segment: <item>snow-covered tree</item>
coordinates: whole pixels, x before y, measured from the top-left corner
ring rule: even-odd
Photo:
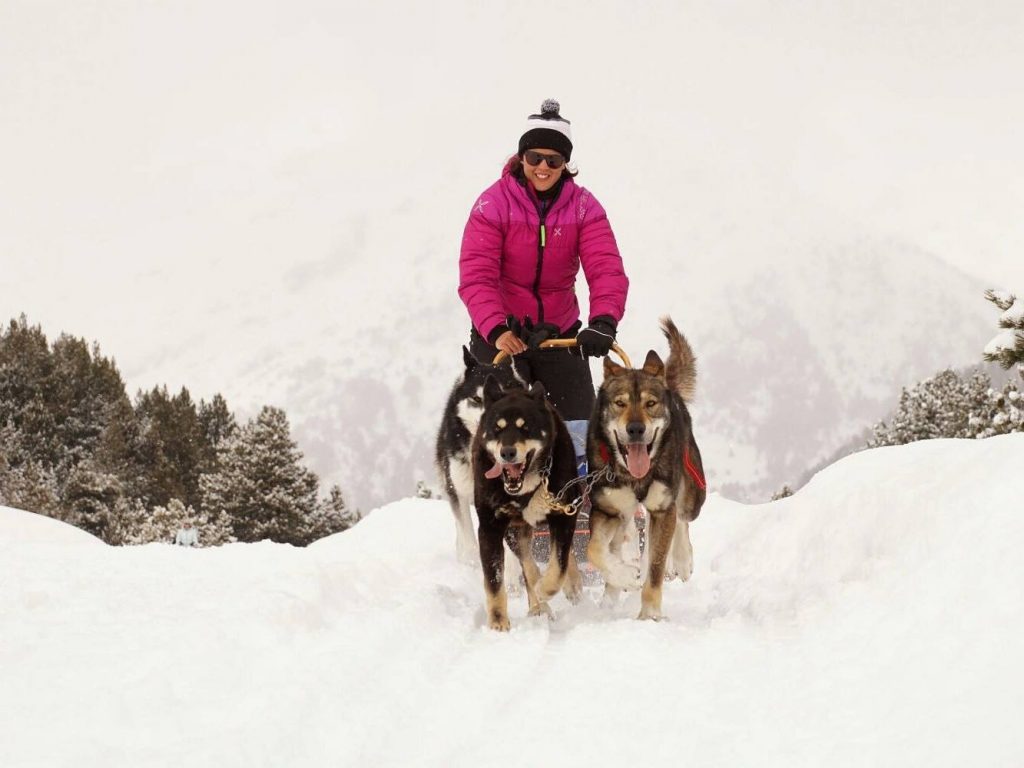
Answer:
[[[1023,379],[1024,377],[1024,299],[1018,299],[1014,294],[1004,291],[987,290],[985,294],[986,298],[1002,311],[998,323],[1001,330],[984,348],[984,360],[992,362],[998,362],[1002,367],[1007,369],[1016,364]]]
[[[117,543],[115,513],[118,503],[123,497],[123,488],[120,479],[87,461],[79,463],[72,471],[64,488],[62,503],[64,510],[63,519],[70,523],[87,531],[110,543]]]
[[[4,449],[7,444],[6,439],[15,432],[11,427],[0,428],[0,504],[53,517],[60,517],[60,503],[57,479],[53,472],[31,459],[13,467]]]
[[[771,501],[775,501],[790,497],[794,494],[794,492],[791,487],[786,483],[779,491],[772,495]]]
[[[302,455],[291,438],[289,425],[284,410],[265,406],[256,418],[247,423],[235,436],[227,440],[221,451],[218,471],[201,477],[203,510],[223,512],[230,519],[234,535],[239,541],[250,542],[266,539],[303,546],[313,540],[311,528],[317,511],[318,478],[301,464]]]
[[[219,513],[212,516],[196,511],[177,499],[173,499],[168,504],[147,511],[138,500],[125,500],[119,503],[115,510],[111,543],[122,545],[138,545],[156,542],[173,543],[177,532],[185,527],[197,529],[199,546],[204,547],[216,546],[234,541],[226,516]]]
[[[1001,391],[990,389],[987,394],[987,401],[977,414],[974,426],[977,437],[983,438],[1013,432],[1024,432],[1024,396],[1014,382],[1008,382]]]
[[[141,494],[149,506],[166,506],[173,498],[182,499],[187,506],[197,507],[200,503],[199,477],[203,469],[207,451],[196,408],[187,389],[183,388],[177,395],[170,396],[166,387],[156,387],[151,392],[140,392],[136,404],[136,415],[139,422],[139,439],[138,452],[146,482]]]
[[[198,410],[198,423],[204,439],[205,447],[203,471],[207,473],[215,471],[217,466],[218,451],[227,441],[237,433],[238,427],[234,414],[230,411],[224,398],[219,393],[214,396],[209,404],[201,399]]]
[[[873,439],[869,441],[869,447],[903,444],[919,440],[939,438],[982,438],[1024,429],[1024,415],[1021,411],[1021,395],[1012,381],[1001,391],[993,389],[988,375],[983,372],[962,376],[951,369],[947,369],[909,389],[904,388],[897,408],[889,418],[875,426]]]
[[[338,485],[333,485],[328,496],[320,501],[309,525],[309,542],[346,530],[359,521],[360,517],[358,510],[349,509]]]

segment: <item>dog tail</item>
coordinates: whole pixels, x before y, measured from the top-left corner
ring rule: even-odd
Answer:
[[[661,320],[661,326],[664,334],[669,343],[670,352],[666,365],[666,380],[669,387],[680,395],[685,402],[690,402],[694,399],[696,391],[696,358],[688,342],[669,316],[663,316]]]

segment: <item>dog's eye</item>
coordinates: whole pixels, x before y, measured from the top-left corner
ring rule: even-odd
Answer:
[[[472,396],[468,399],[470,403],[478,406],[483,404],[482,398],[478,396]]]
[[[626,401],[622,399],[617,399],[614,401],[614,405],[619,408],[625,408],[627,405]]]
[[[648,400],[645,404],[648,409],[654,408],[654,407],[658,405],[658,401],[651,399],[653,400]]]

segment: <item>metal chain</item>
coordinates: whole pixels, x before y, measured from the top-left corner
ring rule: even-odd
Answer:
[[[549,455],[547,462],[540,472],[542,483],[541,491],[543,500],[551,509],[570,516],[577,514],[587,494],[589,494],[593,487],[603,476],[610,480],[614,479],[614,472],[609,464],[599,470],[595,470],[574,479],[565,484],[557,494],[551,494],[548,483],[553,456]],[[566,503],[562,500],[570,488],[581,483],[586,483],[586,487],[575,501]]]

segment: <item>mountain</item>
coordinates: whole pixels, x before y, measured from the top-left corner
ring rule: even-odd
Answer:
[[[596,587],[576,607],[556,596],[553,619],[526,616],[526,597],[510,599],[511,633],[486,630],[479,570],[456,563],[452,520],[445,502],[411,499],[392,502],[347,531],[302,549],[266,542],[197,550],[161,544],[111,548],[59,523],[0,507],[0,617],[8,618],[0,648],[0,731],[5,765],[340,765],[507,766],[660,764],[793,766],[1017,765],[1023,756],[1017,726],[1024,673],[1024,602],[1020,601],[1024,435],[1012,434],[981,441],[934,440],[858,453],[824,470],[794,496],[775,503],[747,507],[713,494],[691,528],[696,568],[690,582],[666,584],[662,623],[635,621],[640,598],[634,592],[612,609],[600,609]],[[522,723],[534,723],[525,745],[513,735]],[[614,728],[601,721],[601,712],[614,712]],[[36,535],[44,522],[51,540]]]

